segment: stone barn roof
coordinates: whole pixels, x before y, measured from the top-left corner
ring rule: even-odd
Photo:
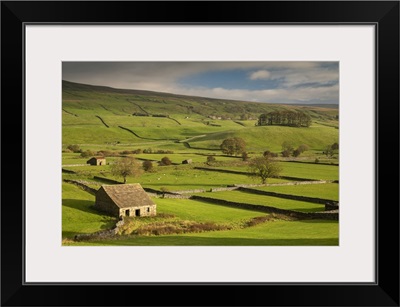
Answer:
[[[99,189],[103,189],[106,193],[119,208],[125,208],[143,206],[150,206],[155,204],[148,195],[143,189],[139,183],[134,184],[130,184],[108,185],[101,185],[103,186]]]
[[[106,158],[102,156],[100,157],[92,157],[90,160],[92,159],[101,160]]]

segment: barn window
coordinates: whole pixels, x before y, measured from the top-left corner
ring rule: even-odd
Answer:
[[[126,210],[125,213],[126,216],[130,216],[130,210]]]
[[[140,209],[136,209],[135,212],[135,216],[140,216]]]
[[[150,212],[150,207],[148,207],[147,210],[147,212]]]

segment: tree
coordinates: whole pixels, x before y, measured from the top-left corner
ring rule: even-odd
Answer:
[[[242,138],[236,137],[232,138],[228,138],[223,141],[220,146],[221,149],[224,154],[231,155],[240,155],[244,152],[246,151],[246,145],[245,141]]]
[[[294,147],[292,143],[288,141],[284,141],[281,146],[282,146],[282,151],[288,150],[286,151],[292,152],[294,149]]]
[[[165,166],[173,164],[172,163],[172,161],[166,156],[167,157],[163,157],[161,160],[161,165]]]
[[[92,156],[94,156],[96,153],[90,150],[85,150],[87,151],[82,151],[80,155],[80,156],[84,158]]]
[[[292,155],[293,157],[297,157],[305,151],[307,151],[309,148],[309,146],[305,144],[300,144],[302,145],[299,145],[297,149],[293,150]]]
[[[309,146],[305,144],[302,144],[298,146],[297,151],[298,149],[300,153],[302,153],[308,150],[309,150]]]
[[[249,165],[249,176],[253,177],[257,177],[261,179],[263,185],[264,184],[265,184],[268,178],[275,177],[279,176],[282,170],[282,167],[274,160],[268,157],[260,156],[262,157],[256,157],[250,160]]]
[[[142,164],[143,169],[148,172],[152,170],[153,169],[153,165],[151,161],[146,160],[146,162],[145,160]]]
[[[69,150],[70,150],[75,153],[80,153],[81,151],[80,146],[76,144],[71,144],[73,145],[70,145],[66,148]]]
[[[264,150],[263,156],[265,157],[269,157],[271,158],[276,157],[279,155],[276,153],[274,153],[268,150],[266,150],[265,152]]]
[[[243,152],[242,155],[242,161],[247,161],[249,158],[249,156],[247,152]]]
[[[325,150],[324,153],[325,153],[327,157],[332,158],[334,153],[334,150],[333,150],[331,145],[327,145]]]
[[[335,153],[339,148],[339,144],[338,143],[334,143],[330,145],[327,145],[325,150],[324,153],[325,153],[327,157],[332,158]]]
[[[339,148],[339,144],[335,142],[335,144],[334,142],[331,146],[332,150],[338,150]]]
[[[129,175],[130,176],[136,177],[141,175],[143,170],[139,162],[135,159],[131,157],[125,157],[120,159],[111,165],[111,172],[114,176],[121,177],[124,179],[124,183],[126,183],[126,179]]]
[[[295,149],[292,154],[293,157],[298,157],[301,153],[302,152],[298,149]]]

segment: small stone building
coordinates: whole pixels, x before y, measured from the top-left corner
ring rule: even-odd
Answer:
[[[192,163],[192,159],[185,159],[187,160],[183,160],[182,163],[183,164],[191,164]]]
[[[133,184],[103,185],[96,193],[95,208],[101,211],[106,212],[116,217],[127,216],[156,216],[156,205],[144,190],[140,184],[137,183]]]
[[[93,157],[86,162],[86,163],[92,165],[106,165],[106,159],[103,157]]]

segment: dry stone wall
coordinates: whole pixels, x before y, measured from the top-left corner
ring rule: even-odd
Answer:
[[[97,190],[92,188],[88,186],[84,183],[80,181],[76,180],[71,180],[65,179],[62,181],[69,183],[71,183],[78,186],[79,187],[93,195],[95,195],[97,191]]]
[[[239,190],[245,192],[254,194],[271,196],[276,197],[287,199],[297,200],[314,203],[322,204],[331,203],[335,203],[335,201],[333,200],[318,198],[301,196],[295,195],[278,193],[274,192],[258,190],[244,187],[239,187]]]

